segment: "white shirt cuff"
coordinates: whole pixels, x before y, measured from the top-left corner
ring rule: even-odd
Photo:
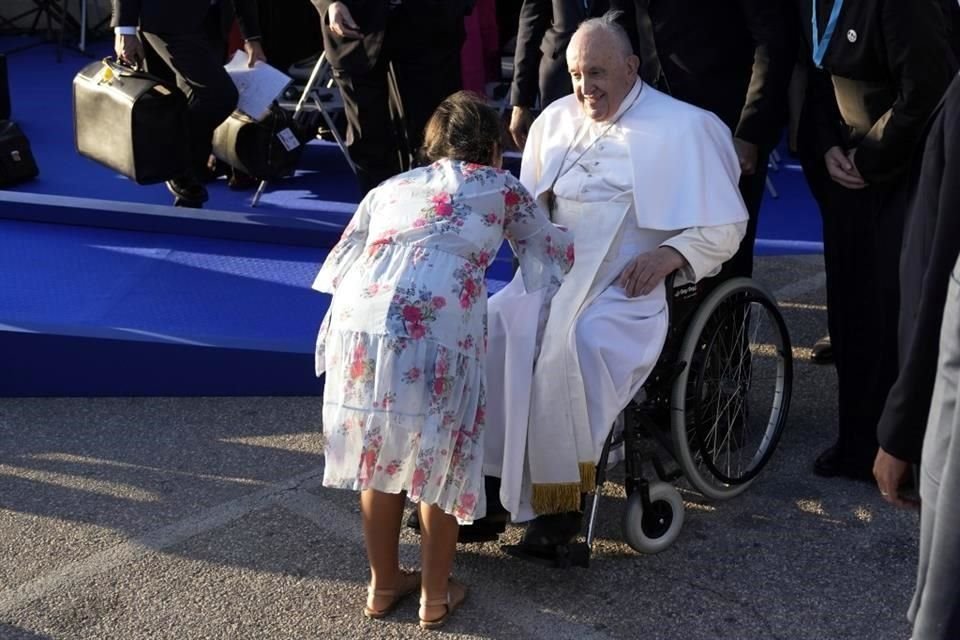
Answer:
[[[114,31],[115,35],[136,35],[138,31],[137,27],[133,26],[115,26]]]
[[[668,246],[678,251],[687,260],[687,266],[680,270],[678,284],[684,284],[688,282],[697,282],[718,272],[723,263],[735,254],[746,231],[747,221],[726,224],[689,228],[663,242],[660,246]]]

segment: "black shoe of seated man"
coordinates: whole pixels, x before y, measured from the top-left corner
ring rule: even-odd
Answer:
[[[493,514],[474,521],[472,524],[459,526],[458,543],[467,544],[489,542],[498,540],[500,534],[504,533],[509,517],[504,514]],[[419,510],[414,508],[406,522],[406,526],[419,534],[420,530]]]
[[[487,505],[487,514],[470,525],[464,525],[459,528],[458,542],[464,544],[494,541],[505,531],[506,525],[509,521],[509,513],[503,506],[499,499],[500,479],[492,476],[484,476],[484,488]],[[406,522],[407,527],[419,533],[420,529],[419,510],[414,508]]]
[[[554,554],[557,546],[568,544],[573,541],[580,532],[583,521],[583,513],[579,511],[571,511],[562,513],[539,515],[528,525],[518,546],[528,552],[546,554]]]
[[[822,452],[814,462],[813,469],[815,475],[828,478],[841,477],[871,483],[875,481],[872,470],[872,460],[855,458],[846,454],[839,446],[834,445]]]
[[[824,336],[813,345],[811,353],[811,361],[817,364],[830,364],[834,360],[830,336]]]
[[[175,196],[175,206],[199,208],[208,200],[208,194],[206,188],[199,182],[191,178],[181,177],[166,182],[167,189]]]

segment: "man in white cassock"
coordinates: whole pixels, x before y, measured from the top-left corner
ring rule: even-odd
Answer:
[[[664,278],[678,271],[678,282],[696,281],[716,273],[723,262],[735,254],[746,228],[747,214],[738,189],[739,165],[729,129],[713,114],[669,97],[640,81],[628,37],[610,14],[581,23],[566,52],[575,93],[551,104],[534,122],[522,158],[521,181],[552,214],[553,221],[574,231],[576,252],[575,265],[548,306],[539,292],[527,294],[518,278],[490,299],[485,474],[501,478],[500,498],[515,523],[537,518],[527,530],[523,544],[540,547],[566,543],[580,530],[581,495],[594,489],[595,467],[616,417],[638,392],[657,361],[666,337],[668,324]]]

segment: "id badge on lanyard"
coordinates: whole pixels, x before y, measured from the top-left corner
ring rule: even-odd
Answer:
[[[813,61],[818,69],[822,68],[822,61],[832,39],[843,4],[843,0],[834,0],[834,4],[823,34],[820,38],[817,11],[818,0],[811,0],[812,8],[812,31]]]

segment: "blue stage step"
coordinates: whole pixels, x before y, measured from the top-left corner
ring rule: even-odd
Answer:
[[[6,364],[0,372],[0,395],[200,395],[230,393],[306,393],[320,389],[312,374],[313,339],[326,308],[327,297],[308,288],[326,252],[322,249],[272,244],[0,220],[0,273],[6,274],[0,287],[0,349]]]
[[[313,376],[314,339],[330,298],[309,288],[328,250],[315,247],[6,220],[0,222],[0,329],[0,349],[5,365],[0,370],[0,396],[195,395],[299,395],[319,393],[323,386]],[[510,273],[509,258],[504,253],[490,270],[504,280]]]

